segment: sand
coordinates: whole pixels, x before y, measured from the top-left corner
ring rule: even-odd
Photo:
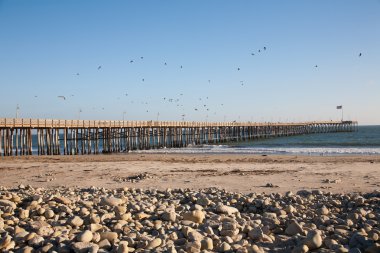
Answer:
[[[238,192],[275,192],[284,193],[288,191],[296,192],[303,189],[310,190],[317,189],[337,193],[368,192],[380,189],[380,156],[350,156],[328,157],[298,156],[278,156],[209,154],[205,155],[175,154],[130,154],[104,155],[65,156],[56,156],[4,157],[0,158],[0,186],[15,187],[21,184],[36,187],[50,188],[63,186],[70,187],[83,187],[98,186],[113,189],[123,187],[166,189],[184,188],[197,189],[212,187]],[[140,179],[136,176],[143,174]]]

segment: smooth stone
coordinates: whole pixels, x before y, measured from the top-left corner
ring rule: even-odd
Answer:
[[[322,245],[322,238],[320,234],[315,230],[310,230],[312,231],[309,231],[305,240],[304,239],[304,244],[311,250],[317,249],[321,247]]]
[[[1,199],[0,200],[0,206],[7,207],[12,207],[10,208],[16,209],[16,207],[17,207],[15,203],[9,200]]]
[[[114,206],[118,206],[122,204],[123,202],[123,200],[119,198],[113,197],[103,197],[100,202],[100,205]]]
[[[115,232],[101,232],[100,235],[101,240],[107,239],[109,242],[113,242],[114,241],[118,238],[118,234]]]
[[[83,231],[82,233],[78,234],[77,239],[80,242],[91,242],[93,238],[93,235],[91,231],[87,230]]]
[[[196,210],[183,214],[183,219],[185,220],[189,220],[196,223],[202,223],[205,218],[205,215],[203,211],[197,210]]]
[[[69,224],[73,226],[78,227],[82,226],[84,222],[83,219],[82,220],[79,216],[75,216],[70,219],[69,220]]]
[[[119,244],[117,251],[117,253],[129,253],[128,242],[126,241],[121,241]]]
[[[161,219],[165,221],[169,221],[174,222],[176,221],[177,214],[175,212],[171,211],[169,212],[165,212],[161,215]]]
[[[305,253],[309,252],[309,249],[307,245],[301,245],[299,246],[294,248],[291,252],[292,253]]]
[[[323,206],[317,210],[317,213],[320,215],[325,215],[329,214],[329,209],[325,206]]]
[[[301,225],[296,221],[294,221],[288,225],[285,231],[286,234],[292,236],[294,235],[303,233],[303,229]]]
[[[75,253],[86,253],[92,248],[93,244],[88,242],[76,242],[72,244],[72,249],[73,249]]]
[[[58,203],[64,204],[65,205],[69,205],[71,204],[71,200],[68,199],[68,198],[61,196],[56,196],[53,198],[53,202],[54,201]]]
[[[238,209],[234,207],[225,205],[219,205],[216,207],[216,211],[219,213],[222,213],[230,215],[237,213],[239,213]]]
[[[201,250],[212,250],[213,248],[213,240],[210,238],[207,237],[205,238],[201,241]]]
[[[252,229],[248,232],[248,236],[253,240],[258,240],[262,238],[264,234],[261,228],[259,227],[257,227]]]
[[[158,247],[162,244],[162,240],[160,238],[156,238],[151,241],[149,243],[146,248],[149,249],[153,249]]]

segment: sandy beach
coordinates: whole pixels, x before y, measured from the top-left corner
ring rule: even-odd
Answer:
[[[1,158],[0,163],[0,185],[8,187],[15,187],[21,184],[48,188],[62,186],[72,187],[76,186],[81,187],[99,186],[112,189],[124,187],[165,189],[170,188],[181,188],[200,189],[214,187],[236,192],[275,192],[284,193],[288,191],[309,190],[318,189],[335,193],[370,192],[380,188],[380,156],[349,156],[327,157],[305,156],[277,156],[209,154],[205,155],[175,154],[146,154],[132,153],[128,154],[71,156],[39,156]]]

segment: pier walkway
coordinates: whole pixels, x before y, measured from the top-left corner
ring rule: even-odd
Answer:
[[[70,155],[121,152],[131,150],[137,150],[178,147],[184,147],[190,144],[198,145],[203,144],[216,144],[252,140],[263,138],[319,133],[342,132],[348,132],[357,131],[357,121],[326,121],[291,123],[267,123],[245,122],[196,122],[174,121],[118,121],[96,120],[66,120],[44,119],[22,119],[0,118],[0,156],[37,155]]]

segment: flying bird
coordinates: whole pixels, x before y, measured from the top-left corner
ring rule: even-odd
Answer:
[[[143,82],[146,80],[143,78],[142,81]]]
[[[317,65],[313,66],[316,68],[319,66]]]
[[[143,55],[142,57],[141,55],[140,59],[144,59]]]
[[[164,65],[166,66],[167,64],[165,61]]]
[[[56,96],[59,98],[63,98],[61,99],[66,100],[66,97],[64,96]]]
[[[359,57],[363,56],[362,55],[362,53],[359,53]]]
[[[264,45],[263,49],[266,50],[266,47]]]
[[[252,53],[250,54],[253,56],[256,54]]]
[[[100,70],[102,67],[100,64],[97,69]]]
[[[78,76],[81,74],[77,73],[75,74]]]
[[[260,53],[261,51],[259,48],[258,52]]]
[[[240,71],[240,68],[237,68],[238,71]]]
[[[133,63],[135,61],[131,60],[130,59],[130,63]]]

